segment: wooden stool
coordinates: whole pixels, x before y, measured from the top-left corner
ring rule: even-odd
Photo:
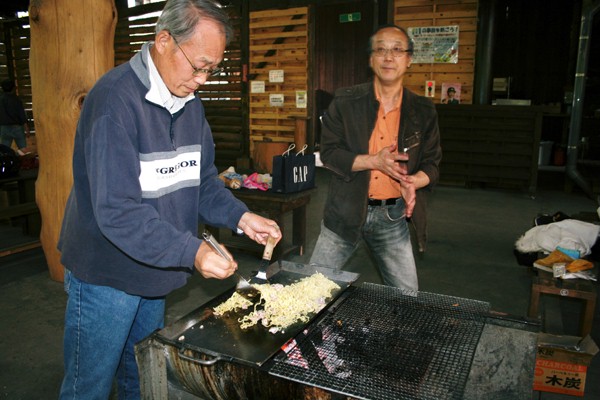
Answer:
[[[567,280],[555,279],[550,273],[542,271],[538,271],[538,276],[533,278],[528,316],[531,318],[537,318],[540,298],[540,294],[550,294],[565,297],[576,298],[584,301],[584,311],[581,318],[580,327],[581,336],[584,337],[591,332],[597,295],[595,285],[590,281],[579,279]]]

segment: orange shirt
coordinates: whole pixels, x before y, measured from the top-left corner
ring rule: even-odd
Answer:
[[[392,109],[386,113],[376,86],[375,91],[376,97],[380,104],[376,123],[369,142],[369,154],[375,154],[384,148],[397,143],[401,112],[402,93],[399,97],[399,99]],[[401,197],[400,187],[400,183],[381,172],[377,170],[372,170],[369,189],[369,199],[382,199],[397,198]]]

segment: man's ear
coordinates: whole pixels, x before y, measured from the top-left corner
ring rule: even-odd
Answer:
[[[171,35],[168,31],[164,30],[162,30],[156,34],[154,46],[155,46],[157,52],[161,54],[165,54],[164,53],[168,47],[169,43],[173,39]]]

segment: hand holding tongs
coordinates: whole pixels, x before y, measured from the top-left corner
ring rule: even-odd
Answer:
[[[238,281],[236,287],[236,292],[243,296],[249,300],[255,301],[259,299],[260,292],[249,283],[242,275],[235,271],[235,273],[238,277]],[[202,235],[203,238],[211,247],[214,250],[225,259],[229,261],[233,261],[231,257],[225,252],[221,246],[214,237],[208,230],[205,230]]]

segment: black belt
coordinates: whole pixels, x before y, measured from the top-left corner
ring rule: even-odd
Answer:
[[[377,206],[394,205],[398,202],[397,201],[401,199],[401,197],[397,198],[393,198],[381,200],[377,199],[368,199],[368,205],[371,206]]]

